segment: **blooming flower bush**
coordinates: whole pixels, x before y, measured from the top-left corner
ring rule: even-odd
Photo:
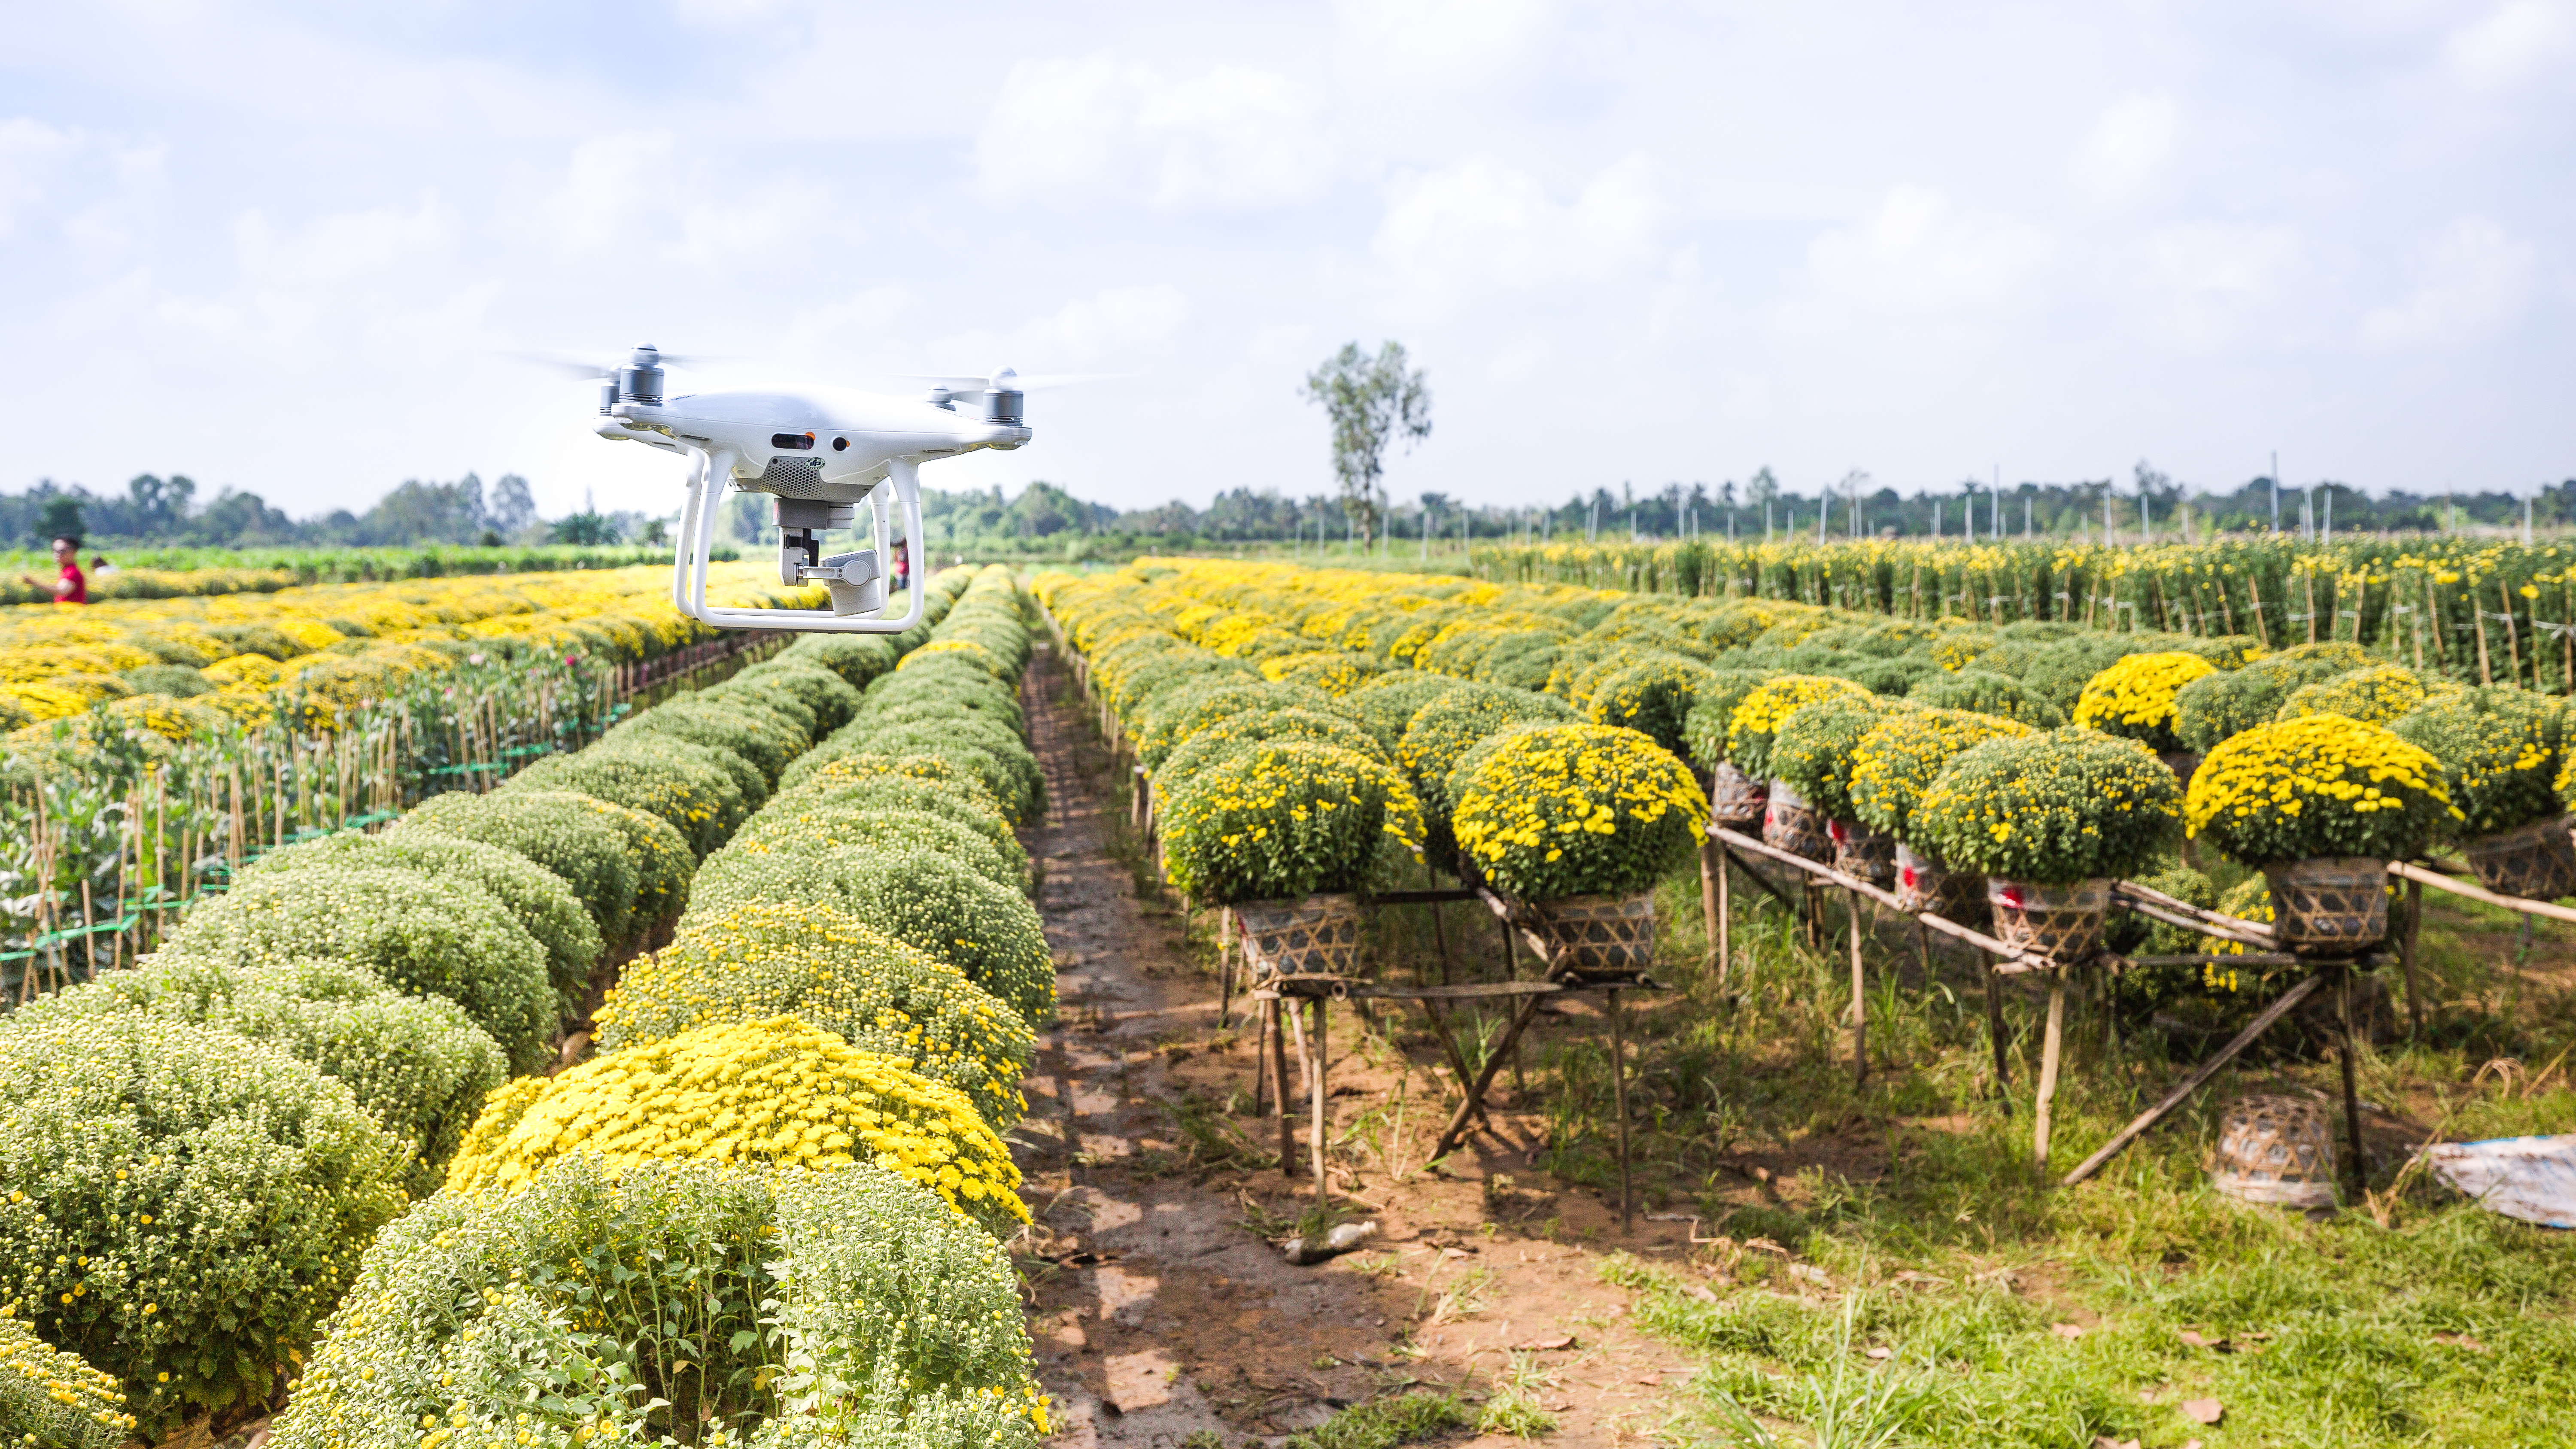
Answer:
[[[1841,697],[1864,700],[1872,694],[1865,687],[1846,679],[1804,675],[1782,675],[1748,690],[1730,716],[1727,728],[1726,759],[1753,779],[1772,779],[1771,747],[1779,727],[1800,707],[1826,698]]]
[[[2276,720],[2293,691],[2373,663],[2358,645],[2336,642],[2299,645],[2250,663],[2240,669],[2201,676],[2176,692],[2174,730],[2185,748],[2205,753],[2236,733]]]
[[[839,1037],[786,1015],[757,1022],[712,1024],[601,1056],[551,1078],[522,1078],[492,1096],[449,1168],[448,1188],[465,1194],[512,1193],[530,1187],[546,1164],[572,1153],[595,1157],[611,1177],[645,1162],[675,1159],[820,1168],[868,1161],[929,1187],[964,1214],[999,1234],[1028,1219],[1009,1152],[964,1094],[914,1073],[897,1058],[860,1051]]]
[[[1854,813],[1852,817],[1871,830],[1893,836],[1929,854],[1929,848],[1912,830],[1912,816],[1917,803],[1953,757],[1992,738],[2027,738],[2037,733],[2031,726],[2006,717],[1962,710],[1924,709],[1879,718],[1852,746],[1847,791]]]
[[[2562,808],[2552,787],[2564,766],[2564,703],[2510,685],[2453,692],[2429,700],[2389,724],[2392,734],[2432,755],[2440,763],[2446,795],[2460,816],[2448,832],[2466,840],[2511,830],[2558,814]]]
[[[1489,685],[1462,686],[1429,702],[1416,713],[1396,746],[1396,758],[1426,816],[1425,856],[1443,867],[1453,859],[1455,848],[1450,819],[1454,801],[1446,785],[1459,764],[1478,743],[1513,725],[1525,723],[1576,723],[1582,718],[1573,708],[1550,696]]]
[[[665,822],[627,808],[569,791],[512,790],[481,795],[457,792],[432,797],[386,830],[384,838],[398,842],[417,835],[480,841],[518,854],[563,880],[588,911],[605,943],[623,943],[649,935],[656,926],[676,917],[687,898],[687,879],[695,861],[686,839]]]
[[[1200,729],[1186,742],[1174,749],[1154,775],[1158,788],[1174,788],[1221,759],[1267,742],[1293,740],[1323,744],[1352,751],[1381,763],[1392,763],[1391,755],[1367,729],[1341,715],[1328,715],[1305,709],[1290,708],[1231,716]]]
[[[1370,680],[1387,672],[1390,666],[1371,657],[1338,650],[1309,650],[1264,660],[1259,671],[1264,679],[1319,689],[1337,698],[1346,696]]]
[[[1317,688],[1263,681],[1240,683],[1216,681],[1175,691],[1156,702],[1137,741],[1138,759],[1150,770],[1158,768],[1165,756],[1205,727],[1230,716],[1267,709],[1303,708],[1327,714],[1339,711],[1334,697]]]
[[[1402,737],[1416,715],[1427,705],[1459,689],[1461,680],[1419,670],[1397,670],[1374,677],[1345,696],[1345,708],[1355,710],[1361,723],[1391,759],[1395,757]]]
[[[1685,752],[1684,725],[1699,690],[1709,682],[1711,671],[1704,665],[1679,655],[1663,655],[1630,664],[1609,676],[1591,691],[1590,717],[1594,722],[1640,730],[1677,757]]]
[[[503,791],[567,791],[635,809],[672,825],[700,858],[721,844],[765,798],[746,798],[742,782],[725,764],[740,757],[676,739],[637,734],[611,737],[582,751],[542,759],[504,785]]]
[[[144,1434],[157,1436],[187,1416],[266,1398],[349,1282],[368,1238],[404,1206],[399,1182],[407,1150],[357,1106],[349,1090],[271,1045],[150,1015],[121,1013],[0,1029],[0,1309],[120,1381]]]
[[[1859,819],[1852,793],[1852,773],[1860,761],[1859,742],[1884,722],[1907,720],[1922,712],[1881,696],[1857,697],[1834,695],[1794,710],[1775,731],[1770,754],[1773,778],[1797,793],[1809,806],[1833,820],[1854,821]]]
[[[1162,805],[1166,869],[1173,884],[1196,900],[1212,904],[1291,899],[1318,894],[1366,889],[1389,874],[1393,852],[1418,853],[1423,839],[1422,812],[1413,792],[1399,772],[1377,759],[1337,746],[1292,740],[1262,743],[1225,757],[1177,784]]]
[[[1953,755],[1919,797],[1906,824],[1908,841],[1953,868],[2038,885],[2067,885],[2094,878],[2134,876],[2171,844],[2182,813],[2182,790],[2172,771],[2144,745],[2076,726],[2050,732],[1988,740]]]
[[[1780,676],[1781,670],[1763,668],[1715,669],[1697,691],[1691,711],[1684,719],[1683,736],[1686,757],[1708,772],[1728,761],[1728,742],[1734,711],[1752,691]]]
[[[2176,694],[2193,680],[2217,672],[2216,667],[2196,654],[2176,651],[2129,655],[2103,670],[2085,685],[2072,712],[2073,723],[2119,737],[2138,740],[2157,751],[2177,751],[2183,747],[2174,730]]]
[[[705,1445],[902,1445],[930,1449],[1033,1449],[1047,1427],[1011,1269],[991,1238],[912,1181],[865,1164],[824,1171],[764,1171],[704,1162],[637,1163],[621,1173],[578,1155],[551,1165],[521,1191],[500,1200],[441,1193],[382,1234],[273,1431],[277,1449],[576,1449],[689,1442]]]
[[[1639,731],[1577,723],[1518,732],[1485,758],[1468,782],[1454,819],[1461,852],[1499,889],[1519,899],[1537,901],[1644,890],[1695,850],[1709,816],[1705,793],[1686,766]]]
[[[817,844],[857,843],[873,829],[862,822],[867,815],[885,810],[930,813],[972,832],[1011,865],[1015,876],[1026,880],[1029,860],[990,792],[943,760],[923,756],[891,757],[860,755],[835,762],[802,787],[783,794],[735,835],[733,849],[763,844],[777,850],[803,842]]]
[[[2285,720],[2332,713],[2366,723],[2385,724],[2424,703],[2433,690],[2416,672],[2396,664],[2379,664],[2301,686],[2290,693],[2278,717]],[[2444,684],[2440,692],[2452,693],[2457,687]]]
[[[552,1057],[557,1000],[541,947],[500,901],[469,881],[433,878],[404,870],[319,865],[246,878],[237,888],[194,910],[171,940],[181,953],[233,960],[336,959],[367,967],[400,989],[454,1000],[500,1045],[515,1071],[531,1071]]]
[[[2056,729],[2068,723],[2065,712],[2015,677],[1975,667],[1961,671],[1932,676],[1913,687],[1906,696],[1909,702],[1935,708],[1965,711],[2009,719],[2039,729]]]
[[[38,1449],[115,1449],[133,1435],[139,1421],[124,1409],[124,1396],[116,1378],[43,1341],[18,1319],[0,1312],[0,1442]]]
[[[2384,728],[2329,714],[2254,727],[2210,751],[2193,777],[2187,807],[2189,830],[2243,864],[2262,866],[2326,857],[2404,858],[2417,854],[2447,823],[2461,818],[2449,798],[2440,762],[2433,755]]]
[[[756,1022],[787,1014],[839,1036],[858,1049],[900,1059],[915,1072],[965,1093],[989,1126],[1006,1131],[1026,1112],[1019,1085],[1034,1058],[1035,1034],[1019,1013],[969,981],[958,969],[865,924],[846,912],[810,904],[757,901],[693,918],[668,948],[630,963],[593,1018],[595,1041],[604,1052],[660,1041],[708,1024]]]

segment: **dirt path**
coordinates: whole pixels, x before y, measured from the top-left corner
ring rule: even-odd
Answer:
[[[1629,1444],[1668,1417],[1662,1385],[1685,1372],[1676,1354],[1626,1328],[1627,1295],[1600,1280],[1599,1259],[1618,1249],[1679,1266],[1689,1251],[1687,1223],[1641,1221],[1623,1238],[1606,1204],[1545,1182],[1525,1162],[1540,1127],[1506,1110],[1447,1175],[1346,1173],[1350,1207],[1383,1228],[1369,1248],[1318,1267],[1291,1267],[1253,1225],[1292,1219],[1308,1205],[1302,1187],[1241,1151],[1210,1167],[1206,1132],[1185,1130],[1183,1113],[1249,1090],[1254,1052],[1247,1035],[1218,1030],[1212,979],[1187,955],[1176,915],[1139,895],[1119,847],[1124,794],[1103,788],[1108,763],[1078,702],[1054,697],[1071,682],[1042,649],[1023,691],[1049,794],[1049,818],[1023,836],[1044,867],[1043,916],[1059,969],[1060,1021],[1042,1040],[1018,1153],[1036,1226],[1015,1247],[1033,1282],[1030,1325],[1065,1444],[1207,1446],[1270,1441],[1408,1383],[1461,1387],[1480,1402],[1504,1379],[1557,1425],[1551,1444]],[[1332,1027],[1335,1120],[1342,1121],[1408,1079],[1418,1104],[1433,1084],[1428,1046],[1401,1062],[1346,1058],[1362,1035],[1338,1017]],[[1222,1141],[1276,1143],[1268,1121],[1228,1118]]]

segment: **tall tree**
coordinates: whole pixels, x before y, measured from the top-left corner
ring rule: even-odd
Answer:
[[[1389,339],[1373,359],[1352,342],[1307,376],[1300,395],[1325,407],[1332,432],[1333,465],[1345,508],[1355,515],[1363,548],[1375,534],[1387,504],[1382,484],[1384,453],[1395,442],[1415,443],[1431,433],[1430,396],[1424,371],[1409,366],[1408,354],[1401,344]]]

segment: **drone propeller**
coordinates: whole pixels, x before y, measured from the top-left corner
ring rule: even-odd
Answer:
[[[584,380],[614,380],[622,370],[638,366],[673,367],[703,366],[724,360],[720,356],[704,354],[671,354],[646,345],[634,349],[626,358],[610,363],[601,363],[563,353],[518,351],[505,354],[527,363],[556,371],[566,376]]]
[[[1057,374],[1023,375],[1008,367],[1002,367],[989,377],[887,373],[868,375],[913,383],[959,395],[979,394],[989,391],[1029,392],[1067,387],[1114,379],[1120,374]]]

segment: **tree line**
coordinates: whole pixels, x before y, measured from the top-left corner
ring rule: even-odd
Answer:
[[[0,494],[0,536],[16,545],[70,535],[108,546],[141,544],[240,547],[307,545],[400,546],[435,544],[485,545],[654,543],[662,540],[667,525],[634,512],[601,514],[591,507],[555,520],[541,519],[526,479],[511,472],[488,486],[471,471],[453,482],[405,480],[362,513],[340,508],[299,521],[255,493],[226,488],[201,501],[197,484],[184,474],[135,476],[121,493],[94,493],[78,484],[65,488],[48,479],[19,494]]]

